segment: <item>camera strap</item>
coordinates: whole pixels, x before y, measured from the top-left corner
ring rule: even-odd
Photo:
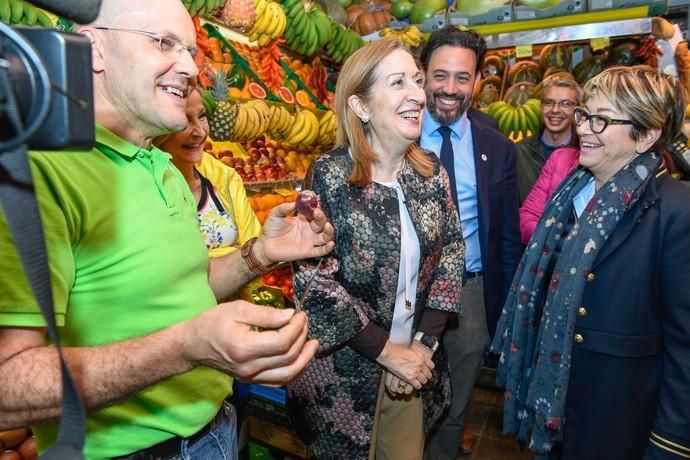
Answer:
[[[84,408],[75,383],[67,365],[60,345],[55,317],[49,266],[43,231],[26,146],[21,146],[0,155],[0,205],[2,205],[9,229],[31,288],[47,324],[48,335],[59,355],[62,374],[63,395],[61,408],[62,410],[56,444],[45,452],[40,458],[47,460],[83,460],[86,425]]]

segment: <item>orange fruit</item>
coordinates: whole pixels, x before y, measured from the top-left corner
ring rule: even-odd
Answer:
[[[298,104],[303,107],[308,107],[309,103],[310,103],[310,99],[307,93],[303,90],[300,90],[296,92],[295,97],[297,104]]]

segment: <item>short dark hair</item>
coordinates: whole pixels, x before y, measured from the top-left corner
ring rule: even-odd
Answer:
[[[472,30],[461,30],[454,26],[449,24],[432,33],[428,41],[421,50],[420,57],[420,61],[425,72],[428,68],[428,64],[434,51],[443,46],[451,46],[469,49],[475,53],[477,60],[477,66],[476,71],[478,72],[484,59],[487,49],[486,42],[482,36]]]

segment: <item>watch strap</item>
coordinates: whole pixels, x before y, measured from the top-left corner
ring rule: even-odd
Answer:
[[[279,263],[275,263],[268,266],[261,263],[255,255],[253,249],[258,237],[253,237],[242,245],[241,250],[241,254],[247,265],[252,272],[260,276],[264,275],[272,271]]]

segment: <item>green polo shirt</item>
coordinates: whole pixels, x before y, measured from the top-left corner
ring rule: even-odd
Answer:
[[[126,142],[101,126],[96,129],[97,146],[93,151],[30,152],[30,159],[47,242],[57,317],[64,346],[97,346],[147,334],[194,317],[216,304],[207,279],[207,253],[197,225],[195,201],[183,177],[170,161],[170,155],[155,148],[145,150]],[[188,436],[198,431],[217,413],[223,399],[231,393],[231,378],[207,367],[199,367],[190,372],[166,379],[123,402],[89,414],[85,456],[95,459],[124,455],[158,443],[175,435]],[[21,267],[3,216],[0,212],[0,326],[40,326],[44,323]],[[39,449],[44,449],[54,442],[57,424],[35,427]]]

